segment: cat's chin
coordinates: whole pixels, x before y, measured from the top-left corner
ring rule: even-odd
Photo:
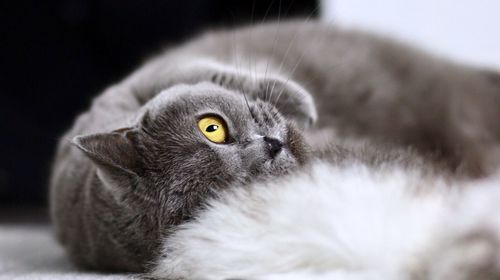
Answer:
[[[290,174],[296,171],[308,161],[308,157],[306,160],[303,150],[299,154],[300,158],[293,153],[299,151],[293,151],[288,147],[275,157],[267,160],[262,164],[258,177],[263,180],[270,179]],[[306,149],[305,145],[304,147],[300,147],[300,149]]]
[[[307,143],[301,131],[292,121],[287,124],[287,138],[286,149],[290,151],[290,153],[296,161],[298,166],[302,166],[306,164],[310,161],[311,155],[311,148]]]
[[[264,169],[269,175],[273,176],[277,176],[289,174],[294,171],[298,169],[299,165],[299,164],[295,158],[290,157],[290,155],[285,155],[281,157],[279,156],[275,158],[270,160],[264,164]]]

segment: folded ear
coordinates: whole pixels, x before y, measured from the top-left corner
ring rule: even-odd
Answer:
[[[72,143],[85,153],[97,166],[102,173],[100,175],[101,179],[114,183],[123,184],[124,180],[133,178],[141,175],[143,171],[143,164],[139,153],[137,149],[137,130],[134,128],[124,128],[107,133],[101,133],[74,137]]]

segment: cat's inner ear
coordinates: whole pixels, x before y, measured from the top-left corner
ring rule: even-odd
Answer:
[[[137,149],[137,130],[134,128],[123,128],[107,133],[102,133],[80,136],[75,137],[71,142],[80,149],[103,170],[114,173],[120,173],[123,175],[127,175],[140,176],[143,169],[142,161]]]

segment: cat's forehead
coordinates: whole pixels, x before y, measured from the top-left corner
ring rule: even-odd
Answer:
[[[183,133],[193,133],[194,124],[200,119],[208,115],[214,115],[222,117],[234,137],[252,137],[258,135],[272,137],[279,139],[285,138],[286,130],[286,122],[276,108],[269,103],[261,100],[254,101],[246,98],[241,92],[232,91],[210,83],[202,83],[194,85],[181,85],[170,88],[163,91],[145,106],[148,122],[141,121],[143,125],[156,127],[157,131],[175,131],[179,132],[178,127],[188,128]]]
[[[147,104],[146,108],[153,117],[165,114],[165,112],[173,110],[183,112],[188,114],[205,112],[207,113],[238,114],[245,106],[245,100],[242,94],[228,90],[219,86],[209,83],[200,83],[193,85],[178,85],[167,89],[161,92]]]

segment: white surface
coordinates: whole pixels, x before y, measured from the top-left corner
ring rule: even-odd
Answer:
[[[454,59],[473,64],[500,68],[500,1],[488,0],[410,0],[406,1],[392,0],[322,0],[323,20],[332,21],[348,27],[358,27],[393,36],[418,45],[437,54]]]
[[[0,225],[0,280],[84,280],[103,279],[107,280],[130,279],[123,275],[108,275],[80,272],[75,269],[68,261],[60,245],[56,243],[52,236],[48,226],[21,226],[17,225],[13,226]]]

